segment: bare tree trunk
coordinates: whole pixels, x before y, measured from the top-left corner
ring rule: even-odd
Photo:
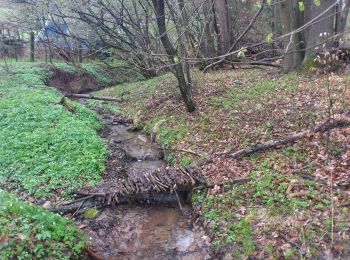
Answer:
[[[334,36],[334,31],[335,7],[334,7],[317,20],[314,24],[306,29],[304,33],[304,39],[306,43],[305,61],[309,58],[315,55],[315,46],[323,40],[320,36],[321,33],[328,33],[327,38]],[[324,0],[320,1],[320,6],[316,6],[314,3],[314,0],[305,0],[304,22],[306,23],[324,11],[333,4],[335,3],[335,0]]]
[[[303,54],[300,50],[300,39],[299,34],[295,33],[284,39],[284,44],[285,54],[283,66],[285,72],[290,72],[294,70],[300,66],[302,62]],[[297,28],[297,18],[295,6],[295,1],[293,0],[281,2],[281,15],[282,29],[282,33],[285,34],[289,33],[293,31]]]
[[[230,35],[229,18],[227,0],[214,0],[214,9],[215,9],[217,25],[219,30],[219,50],[221,55],[226,54],[229,50],[231,45],[230,42]]]
[[[165,19],[165,7],[164,0],[152,0],[152,1],[157,19],[157,24],[161,41],[164,48],[166,52],[169,56],[169,60],[174,64],[175,75],[178,81],[179,87],[183,100],[185,103],[188,112],[192,112],[196,110],[192,97],[192,88],[190,82],[187,81],[186,78],[182,62],[181,62],[176,49],[173,46],[168,36]]]
[[[35,52],[34,45],[35,47],[35,39],[34,39],[35,37],[34,32],[31,32],[30,35],[30,61],[33,62],[34,62]]]
[[[337,6],[337,10],[335,27],[335,31],[336,35],[342,34],[345,30],[347,22],[348,13],[349,13],[350,4],[350,0],[341,0],[339,5]],[[342,39],[342,35],[338,37]]]
[[[205,57],[214,57],[216,54],[215,45],[214,28],[213,24],[214,20],[214,13],[213,6],[211,1],[206,1],[203,5],[203,11],[205,22],[204,33],[205,41],[204,39],[205,45]]]
[[[282,35],[281,16],[281,4],[279,0],[274,0],[273,9],[273,24],[272,22],[273,37],[276,38],[280,37]],[[274,56],[277,56],[276,48],[280,47],[280,43],[278,42],[273,42],[272,44],[274,51]]]
[[[238,22],[238,18],[242,8],[242,0],[227,0],[227,6],[229,18],[230,41],[230,46],[234,42],[239,35],[240,30]]]

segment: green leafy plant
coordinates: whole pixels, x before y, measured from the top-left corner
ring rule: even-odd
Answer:
[[[29,204],[0,189],[0,258],[5,260],[14,259],[81,259],[84,255],[84,249],[87,245],[87,239],[75,225],[70,220],[61,217]]]
[[[75,114],[71,113],[59,103],[61,96],[55,89],[47,87],[44,82],[51,75],[41,67],[37,67],[30,64],[17,64],[10,69],[14,76],[8,77],[4,71],[0,70],[0,91],[5,94],[0,100],[0,134],[1,138],[0,147],[0,182],[6,186],[14,189],[23,188],[38,198],[47,197],[54,191],[67,194],[72,190],[87,185],[93,185],[101,180],[101,175],[105,169],[104,163],[107,156],[106,143],[95,132],[103,127],[96,114],[92,111],[76,103],[68,103],[73,107]]]

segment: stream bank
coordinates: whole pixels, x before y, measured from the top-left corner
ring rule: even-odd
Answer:
[[[153,194],[148,199],[144,198],[116,206],[109,206],[99,209],[97,214],[90,218],[80,216],[77,220],[79,227],[91,238],[91,248],[97,255],[103,259],[211,259],[210,242],[204,231],[192,218],[192,208],[186,197],[187,193],[173,192],[173,187],[170,187],[170,183],[176,183],[179,177],[169,170],[163,158],[163,152],[159,146],[151,142],[148,136],[139,131],[131,131],[123,119],[103,110],[95,110],[101,117],[106,127],[100,134],[108,143],[110,153],[107,163],[107,171],[101,184],[85,192],[108,194],[117,189],[122,191],[121,184],[125,192],[135,187],[144,193],[148,191]],[[160,185],[161,190],[150,180],[152,176],[160,184],[163,176],[166,184]],[[119,201],[114,196],[108,198],[109,205]],[[143,189],[140,184],[143,179],[145,184]],[[165,174],[160,169],[167,169]],[[172,192],[166,189],[167,184]],[[158,175],[153,176],[158,170]],[[78,102],[84,103],[83,99]],[[135,185],[130,181],[134,181]]]

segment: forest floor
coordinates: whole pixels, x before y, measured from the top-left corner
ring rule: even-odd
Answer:
[[[330,75],[318,75],[299,72],[282,76],[276,69],[240,69],[216,71],[205,74],[193,70],[194,96],[198,110],[192,114],[186,112],[177,88],[175,78],[169,74],[148,80],[122,84],[96,91],[95,95],[121,97],[126,102],[116,103],[89,100],[88,106],[102,108],[116,115],[124,115],[133,120],[134,127],[142,129],[163,147],[167,164],[186,166],[211,154],[213,161],[196,169],[195,173],[209,183],[218,184],[210,188],[195,192],[192,197],[193,206],[211,238],[211,245],[219,258],[236,259],[247,257],[258,259],[272,259],[329,258],[348,259],[350,255],[350,191],[350,128],[341,128],[331,131],[329,138],[326,133],[311,135],[291,145],[280,147],[240,159],[234,159],[222,154],[305,130],[327,120],[329,107],[336,118],[348,118],[350,110],[350,74]],[[68,101],[68,106],[61,103],[62,94],[44,84],[54,77],[44,64],[15,63],[0,68],[0,190],[0,214],[0,257],[6,259],[15,256],[28,257],[28,252],[32,252],[38,259],[53,256],[63,258],[81,256],[88,242],[72,222],[37,208],[33,203],[48,209],[52,204],[65,202],[70,199],[70,192],[78,188],[97,185],[106,169],[107,146],[97,133],[103,126],[94,112],[75,102]],[[89,65],[83,70],[95,77],[98,84],[104,86],[121,81],[121,75],[112,79],[97,68]],[[66,76],[79,72],[67,65],[59,64]],[[7,192],[19,194],[32,204],[20,200]],[[248,181],[232,184],[227,182],[243,179]]]
[[[209,154],[213,156],[213,161],[196,170],[197,174],[202,176],[210,183],[220,183],[233,180],[250,178],[249,182],[233,185],[218,185],[205,191],[193,193],[193,205],[200,215],[212,238],[212,246],[219,256],[236,259],[244,256],[256,258],[280,258],[293,259],[327,257],[333,256],[342,259],[347,259],[350,255],[350,212],[349,208],[350,164],[350,128],[345,128],[332,131],[329,137],[325,134],[312,135],[293,144],[257,154],[238,160],[222,154],[305,130],[327,120],[329,107],[335,116],[349,114],[350,104],[349,74],[337,75],[318,75],[298,72],[284,76],[274,69],[241,69],[233,71],[218,71],[205,74],[194,71],[194,98],[197,103],[197,112],[190,114],[186,112],[177,89],[175,80],[170,74],[146,81],[124,84],[98,91],[95,95],[121,97],[128,101],[121,104],[115,104],[99,101],[89,101],[90,105],[129,115],[135,126],[146,131],[164,147],[168,163],[187,165]]]

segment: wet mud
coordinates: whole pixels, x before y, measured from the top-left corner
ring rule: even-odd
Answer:
[[[91,239],[91,249],[103,259],[211,259],[211,255],[209,239],[201,227],[193,219],[191,206],[185,194],[166,194],[161,194],[151,201],[144,200],[116,206],[110,206],[99,209],[97,216],[89,219],[82,217],[78,220],[78,224]],[[101,134],[108,142],[110,154],[107,164],[107,171],[104,182],[113,181],[156,170],[160,167],[166,166],[162,151],[159,146],[151,142],[148,136],[139,131],[130,131],[127,124],[121,124],[123,120],[103,111],[97,111],[100,115],[107,127]]]

